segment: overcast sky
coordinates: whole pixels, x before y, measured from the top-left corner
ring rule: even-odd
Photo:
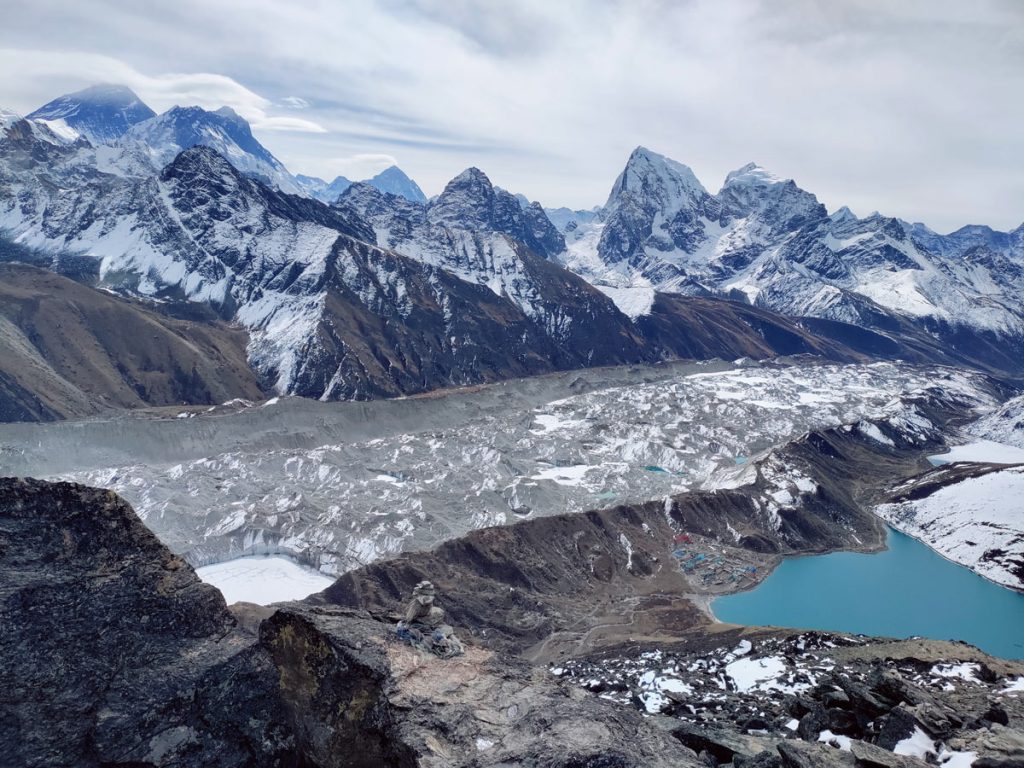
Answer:
[[[495,183],[551,206],[588,207],[602,203],[632,148],[641,144],[691,166],[710,192],[717,192],[727,172],[752,160],[814,192],[832,210],[847,203],[859,216],[877,210],[947,231],[971,222],[1007,229],[1024,223],[1024,7],[1018,0],[776,0],[303,0],[176,0],[172,3],[104,0],[0,0],[0,105],[25,113],[58,95],[98,82],[126,83],[158,112],[175,104],[230,105],[252,122],[257,137],[295,173],[363,178],[396,161],[431,195],[468,165],[482,168]]]

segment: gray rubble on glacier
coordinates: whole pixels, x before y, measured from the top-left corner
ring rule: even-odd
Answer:
[[[982,376],[954,370],[884,363],[861,366],[747,364],[733,370],[670,367],[655,375],[647,368],[604,382],[593,373],[594,392],[585,373],[576,374],[538,400],[527,396],[538,380],[515,382],[429,399],[377,403],[371,412],[377,431],[345,421],[331,431],[329,413],[348,414],[344,406],[324,406],[322,414],[302,417],[302,402],[285,400],[226,416],[214,413],[173,420],[132,419],[84,426],[87,443],[68,451],[62,426],[0,429],[7,462],[28,473],[66,478],[118,490],[169,544],[198,564],[251,552],[293,553],[335,574],[405,549],[423,549],[477,528],[533,517],[670,497],[692,489],[742,486],[761,473],[774,490],[764,511],[771,516],[807,484],[764,452],[810,430],[857,422],[868,436],[883,443],[889,439],[864,419],[889,419],[909,438],[929,425],[902,401],[929,390],[976,408],[993,408],[996,396]],[[230,434],[236,420],[250,436],[218,451],[214,432]],[[188,446],[168,454],[167,444]]]

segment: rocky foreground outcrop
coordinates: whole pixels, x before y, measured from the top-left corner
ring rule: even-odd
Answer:
[[[731,628],[711,634],[691,634],[672,643],[615,648],[568,661],[552,668],[552,673],[571,680],[595,694],[650,713],[668,715],[674,722],[673,735],[702,755],[708,764],[786,768],[793,766],[919,766],[923,762],[956,766],[1024,765],[1024,664],[996,659],[963,644],[922,639],[884,640],[830,633]]]
[[[544,671],[476,646],[455,662],[426,657],[390,640],[390,626],[362,612],[332,607],[287,606],[272,612],[253,634],[253,612],[230,613],[218,591],[200,582],[190,567],[160,544],[123,501],[111,493],[75,485],[0,479],[0,755],[3,766],[441,766],[466,765],[605,766],[699,766],[691,750],[641,715],[567,686]]]

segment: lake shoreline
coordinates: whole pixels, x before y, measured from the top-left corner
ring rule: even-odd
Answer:
[[[1024,637],[1024,594],[993,581],[948,558],[914,537],[889,526],[885,548],[871,552],[846,550],[782,557],[757,584],[697,602],[715,624],[834,631],[875,636],[902,637],[923,636],[939,640],[960,639],[1002,658],[1024,659],[1024,644],[1012,643],[1012,637]],[[858,561],[854,559],[816,562],[816,558],[882,556],[887,560]],[[835,602],[843,602],[842,611],[836,609]],[[1018,630],[1012,628],[1015,621],[1022,625]],[[862,610],[869,601],[871,611]]]

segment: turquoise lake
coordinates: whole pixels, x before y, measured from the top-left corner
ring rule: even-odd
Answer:
[[[947,560],[913,538],[890,529],[887,550],[876,554],[841,553],[787,559],[755,590],[716,599],[711,607],[718,620],[740,624],[832,630],[902,638],[917,636],[945,640],[964,640],[998,657],[1024,659],[1024,595],[999,586]]]

